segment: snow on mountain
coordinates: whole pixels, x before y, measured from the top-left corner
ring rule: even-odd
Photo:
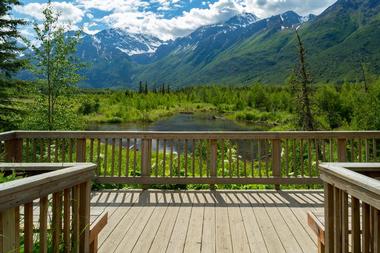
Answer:
[[[143,34],[135,34],[119,29],[108,29],[100,32],[96,34],[91,36],[93,41],[92,45],[99,50],[103,48],[115,48],[126,54],[130,56],[138,54],[151,53],[155,52],[158,47],[162,44],[161,40],[152,36]]]

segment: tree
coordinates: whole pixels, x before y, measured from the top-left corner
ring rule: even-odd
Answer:
[[[146,80],[144,88],[144,94],[147,95],[149,91],[148,90],[148,84]]]
[[[141,80],[139,83],[139,91],[138,89],[139,94],[142,94],[143,92],[143,84]]]
[[[40,80],[42,84],[41,93],[47,101],[46,119],[47,125],[47,129],[51,130],[56,129],[59,123],[55,123],[58,120],[66,121],[62,118],[67,108],[62,108],[63,104],[61,102],[65,101],[64,97],[71,88],[75,87],[78,82],[83,78],[77,72],[84,66],[78,60],[75,55],[77,46],[80,40],[79,36],[81,32],[77,32],[74,36],[67,34],[71,27],[62,25],[59,22],[60,13],[56,13],[53,9],[50,0],[43,11],[44,19],[41,25],[37,23],[34,24],[35,37],[36,43],[31,44],[34,54],[35,64],[32,68],[32,70]],[[44,99],[39,101],[44,102]]]
[[[4,0],[0,2],[0,129],[6,129],[11,128],[10,115],[16,111],[12,104],[11,98],[7,91],[9,87],[15,86],[16,82],[12,79],[12,75],[25,66],[25,60],[18,59],[18,54],[24,49],[17,46],[17,39],[22,39],[17,29],[18,25],[24,25],[26,21],[10,18],[9,13],[14,5],[18,5],[21,3],[16,0]]]
[[[297,124],[302,130],[311,131],[315,130],[315,124],[312,112],[311,104],[311,100],[310,98],[312,94],[311,85],[312,81],[306,65],[306,52],[303,43],[299,34],[296,29],[296,34],[298,46],[298,53],[299,61],[293,75],[290,80],[291,87],[295,96],[297,112],[298,116],[298,120]]]

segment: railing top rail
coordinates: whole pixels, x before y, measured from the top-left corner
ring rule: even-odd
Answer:
[[[16,133],[15,131],[12,131],[8,132],[0,132],[0,141],[4,141],[9,140],[16,138]]]
[[[26,171],[34,166],[38,168],[52,169],[53,171],[8,182],[0,184],[0,211],[6,209],[18,206],[27,203],[36,199],[74,186],[92,179],[93,178],[96,165],[91,163],[65,164],[50,164],[46,165],[42,164],[6,164],[0,163],[0,169],[8,169],[12,168],[16,170],[24,170]]]
[[[376,179],[363,175],[358,172],[362,169],[365,170],[370,169],[374,170],[379,169],[380,171],[380,163],[323,163],[319,165],[320,171],[320,176],[322,180],[341,189],[347,191],[351,195],[379,209],[380,209],[380,180]]]
[[[14,131],[15,138],[123,138],[172,139],[287,139],[320,139],[335,138],[339,139],[356,138],[380,138],[380,131],[284,131],[280,132],[258,131],[177,131]]]

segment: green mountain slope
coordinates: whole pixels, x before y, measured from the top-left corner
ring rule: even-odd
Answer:
[[[154,82],[168,82],[176,86],[200,84],[219,83],[240,85],[254,82],[275,83],[284,83],[297,63],[297,50],[294,29],[280,29],[276,26],[264,29],[248,38],[235,44],[219,53],[209,62],[205,61],[200,64],[195,64],[190,59],[194,58],[191,50],[185,54],[172,54],[151,65],[145,66],[143,70],[136,75],[135,80],[139,79]],[[359,68],[361,62],[368,63],[370,72],[374,75],[380,75],[380,51],[378,47],[380,43],[380,0],[339,0],[313,21],[305,24],[299,30],[307,51],[307,58],[314,81],[328,82],[355,81],[361,79]]]

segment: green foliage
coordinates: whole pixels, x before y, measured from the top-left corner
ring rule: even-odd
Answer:
[[[36,130],[44,130],[48,129],[61,130],[76,130],[85,128],[85,122],[80,118],[76,112],[77,111],[73,104],[73,100],[63,97],[58,101],[56,102],[54,112],[54,123],[52,129],[47,120],[48,110],[48,105],[47,101],[45,97],[37,96],[35,103],[28,111],[28,112],[20,126],[21,129]]]
[[[13,6],[21,4],[16,0],[4,0],[0,2],[0,76],[0,130],[9,129],[15,126],[12,123],[12,118],[17,111],[13,103],[14,97],[9,92],[9,87],[13,87],[17,85],[16,81],[12,80],[12,75],[14,74],[25,65],[25,61],[18,58],[18,55],[23,49],[17,45],[17,39],[21,37],[17,28],[20,25],[26,24],[25,22],[19,19],[10,18],[10,12]]]
[[[79,42],[79,32],[74,36],[66,36],[66,32],[70,31],[70,27],[65,27],[59,24],[59,20],[60,13],[55,13],[49,0],[48,6],[43,11],[44,18],[42,25],[36,22],[34,25],[35,38],[37,43],[30,45],[34,52],[34,64],[31,69],[39,80],[40,87],[40,93],[43,99],[38,99],[36,106],[38,108],[33,109],[35,113],[41,113],[38,118],[45,118],[46,123],[40,126],[47,130],[62,129],[63,123],[73,123],[71,120],[74,114],[70,106],[66,109],[61,106],[66,106],[65,102],[59,101],[82,79],[78,72],[83,65],[79,62],[75,55],[76,49]],[[65,124],[69,128],[74,128],[69,124]]]

